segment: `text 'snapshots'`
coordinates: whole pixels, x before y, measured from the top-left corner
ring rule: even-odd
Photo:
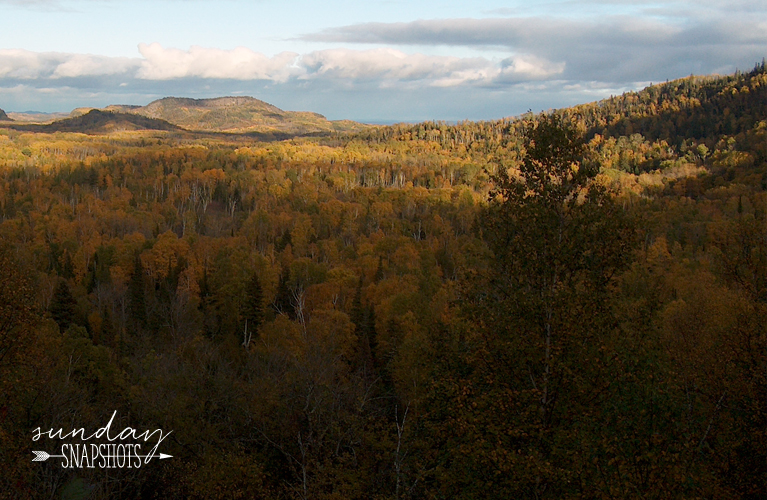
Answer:
[[[90,433],[86,428],[76,428],[66,433],[64,428],[43,430],[39,427],[34,430],[32,440],[41,444],[46,449],[33,451],[32,462],[43,462],[49,460],[60,460],[61,468],[99,468],[103,469],[126,468],[138,468],[148,465],[154,457],[160,460],[173,457],[158,451],[161,444],[173,431],[165,432],[161,429],[141,431],[131,427],[126,427],[121,430],[114,429],[113,424],[118,411],[114,411],[109,421],[103,426]]]

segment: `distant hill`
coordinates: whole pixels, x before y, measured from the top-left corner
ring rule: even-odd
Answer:
[[[93,110],[105,111],[119,113],[129,113],[141,108],[143,106],[135,105],[109,105],[105,108],[83,107],[76,108],[69,113],[65,118],[73,118],[84,115]]]
[[[4,110],[0,109],[0,121],[9,121],[11,120],[7,115]]]
[[[163,120],[141,116],[133,114],[92,109],[83,114],[45,124],[11,124],[5,125],[18,130],[47,133],[54,132],[71,132],[91,134],[98,134],[122,131],[143,130],[162,130],[166,131],[181,130],[176,126]]]
[[[50,123],[56,120],[67,118],[71,116],[69,113],[46,113],[34,111],[25,111],[23,112],[9,112],[8,117],[14,121],[25,123],[36,123],[40,124],[45,123]]]
[[[194,132],[247,134],[260,137],[265,140],[283,139],[305,135],[320,135],[335,132],[360,132],[370,127],[350,120],[330,121],[318,113],[286,111],[252,97],[224,97],[208,99],[199,99],[168,97],[151,102],[147,106],[125,105],[110,105],[103,109],[87,107],[77,108],[70,113],[55,113],[47,114],[34,112],[14,113],[8,118],[20,123],[13,127],[23,130],[46,132],[65,131],[88,133],[105,133],[117,130],[185,130]]]
[[[142,106],[136,105],[110,105],[103,109],[107,111],[120,112],[125,112],[123,113],[131,112],[138,109],[142,108]]]
[[[107,108],[152,118],[161,119],[188,130],[210,132],[249,133],[249,132],[291,135],[304,135],[321,133],[364,130],[366,126],[349,120],[337,121],[330,121],[318,113],[285,111],[263,101],[250,97],[225,97],[209,99],[197,99],[168,97],[152,102],[145,107],[111,106]]]

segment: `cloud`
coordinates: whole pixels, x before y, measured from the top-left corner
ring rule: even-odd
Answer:
[[[400,51],[388,48],[360,51],[341,49],[331,49],[312,52],[302,57],[300,63],[305,71],[302,79],[331,78],[341,80],[370,81],[400,81],[405,82],[424,81],[439,85],[446,79],[452,79],[456,85],[486,78],[497,71],[491,62],[483,58],[465,58],[438,56],[429,56],[422,54],[406,54]]]
[[[566,66],[564,62],[552,62],[535,56],[527,55],[512,57],[502,60],[501,69],[498,81],[503,82],[516,82],[524,80],[546,79],[563,74]]]
[[[26,80],[41,79],[73,78],[89,76],[124,74],[136,69],[138,65],[138,60],[129,58],[60,53],[52,52],[40,53],[19,49],[0,49],[0,79]]]
[[[58,65],[52,74],[52,78],[71,78],[87,76],[110,75],[126,74],[136,69],[139,63],[137,59],[121,57],[112,57],[75,54],[73,55],[67,55],[66,59]]]
[[[367,50],[333,49],[321,50],[301,55],[287,51],[271,58],[243,47],[228,51],[194,46],[187,51],[163,47],[155,43],[150,45],[142,44],[138,47],[144,59],[135,77],[147,80],[165,80],[189,78],[251,80],[265,80],[280,83],[293,79],[342,81],[346,84],[357,82],[372,82],[388,87],[398,83],[419,83],[429,86],[452,86],[477,83],[484,84],[507,80],[512,73],[518,79],[536,79],[562,71],[562,65],[551,64],[539,58],[525,58],[496,62],[480,57],[466,58],[412,54],[389,48],[379,48]]]
[[[584,19],[573,19],[538,17],[517,17],[513,18],[456,19],[422,20],[405,23],[366,23],[327,29],[315,34],[303,35],[301,39],[309,41],[398,45],[494,46],[517,50],[523,46],[528,47],[540,43],[544,48],[561,47],[568,42],[617,42],[621,44],[660,44],[678,29],[664,23],[628,18],[615,17],[599,21]]]
[[[150,80],[163,80],[193,77],[244,80],[267,80],[283,82],[297,73],[294,63],[299,55],[292,52],[283,52],[271,58],[243,47],[230,50],[225,50],[193,46],[187,51],[171,48],[163,48],[159,43],[143,44],[139,44],[139,50],[144,59],[137,74],[138,78]]]
[[[33,79],[45,76],[50,76],[59,62],[59,57],[55,54],[51,54],[37,53],[20,49],[4,49],[0,51],[0,78],[7,79]]]
[[[480,57],[464,58],[418,54],[409,54],[389,48],[367,50],[331,49],[313,52],[302,57],[299,63],[305,70],[302,79],[332,78],[340,80],[369,81],[378,81],[390,86],[390,82],[425,82],[427,86],[448,87],[467,85],[478,85],[487,86],[546,78],[561,73],[564,69],[564,63],[555,63],[539,58],[528,56],[511,57],[499,62]]]
[[[512,17],[506,18],[421,20],[403,23],[367,23],[337,27],[302,36],[302,40],[314,42],[418,47],[431,46],[471,47],[480,50],[493,48],[509,52],[514,58],[513,63],[505,66],[523,74],[526,61],[539,68],[526,74],[553,75],[575,81],[629,82],[652,79],[656,80],[680,77],[692,73],[706,73],[744,63],[752,64],[760,60],[767,51],[767,32],[763,16],[753,16],[754,5],[742,2],[733,13],[721,12],[717,16],[711,15],[680,17],[669,11],[664,15],[585,17]],[[767,7],[761,10],[767,15]]]
[[[67,80],[68,85],[94,86],[99,80],[104,83],[122,79],[118,84],[159,81],[207,80],[261,81],[279,84],[291,81],[332,81],[346,86],[363,83],[390,88],[399,85],[446,87],[466,85],[492,86],[551,77],[564,72],[564,64],[529,55],[517,56],[498,61],[480,57],[467,58],[406,53],[390,48],[380,48],[365,50],[335,49],[320,50],[301,55],[293,52],[284,52],[271,57],[242,47],[226,50],[193,46],[188,50],[162,47],[159,43],[139,45],[140,58],[109,57],[82,54],[40,53],[17,49],[0,50],[0,84],[10,82]]]

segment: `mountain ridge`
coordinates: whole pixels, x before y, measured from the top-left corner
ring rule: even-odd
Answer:
[[[534,122],[544,115],[554,114],[575,125],[589,141],[597,137],[615,140],[634,137],[650,141],[663,140],[678,149],[687,148],[693,143],[704,143],[708,149],[713,149],[722,137],[731,137],[749,133],[767,116],[767,66],[763,61],[751,71],[725,75],[692,76],[654,85],[601,100],[537,113],[529,112],[521,116],[475,122],[469,121],[450,124],[440,121],[429,121],[413,124],[404,123],[371,128],[354,135],[354,139],[380,141],[392,140],[405,141],[414,139],[434,141],[447,149],[477,149],[489,152],[499,148],[515,147],[527,123]]]
[[[341,132],[359,132],[371,126],[348,120],[331,121],[319,113],[307,111],[285,111],[271,104],[249,96],[229,96],[201,99],[171,96],[155,100],[144,106],[113,104],[103,108],[87,107],[76,108],[67,114],[59,113],[48,115],[20,113],[17,121],[22,123],[31,130],[43,125],[51,125],[47,130],[74,130],[81,125],[84,133],[98,133],[105,125],[104,119],[109,116],[123,124],[114,123],[112,128],[125,129],[172,130],[161,123],[129,119],[122,115],[141,117],[150,120],[159,120],[181,130],[197,133],[219,133],[253,135],[275,138],[330,134]],[[88,119],[77,121],[80,117],[90,114],[93,110],[113,115],[94,114]]]

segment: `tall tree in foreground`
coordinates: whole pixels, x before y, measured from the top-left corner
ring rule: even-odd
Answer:
[[[11,249],[0,242],[0,451],[0,499],[34,498],[49,498],[56,489],[51,489],[51,477],[57,479],[61,477],[56,470],[45,478],[28,458],[29,450],[29,430],[42,416],[46,417],[46,398],[56,389],[56,371],[62,358],[60,344],[59,326],[41,318],[34,301],[34,290],[26,268],[16,259]]]
[[[612,277],[628,263],[634,239],[634,225],[602,185],[595,181],[599,166],[587,160],[585,145],[575,130],[555,116],[546,116],[527,128],[524,139],[524,158],[517,174],[500,170],[480,229],[492,254],[485,271],[478,272],[465,286],[462,310],[467,325],[445,361],[446,374],[437,385],[438,408],[434,419],[444,422],[448,441],[444,449],[451,450],[442,480],[445,487],[465,491],[467,497],[487,494],[489,483],[500,498],[559,498],[579,493],[583,459],[579,443],[594,411],[610,387],[612,358],[609,347],[616,325],[607,299]],[[450,405],[458,409],[452,415]]]

